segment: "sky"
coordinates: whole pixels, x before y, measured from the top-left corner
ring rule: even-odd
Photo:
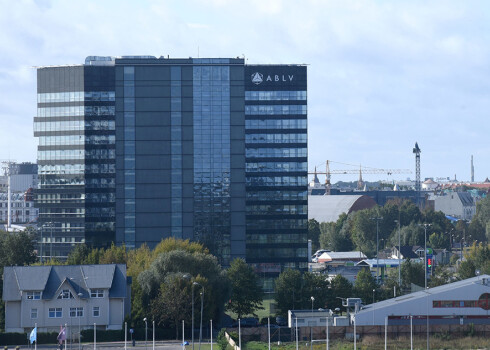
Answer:
[[[408,169],[412,173],[363,175],[366,181],[415,178],[415,160],[412,150],[416,141],[421,149],[421,177],[447,178],[470,181],[470,157],[474,156],[475,182],[490,177],[490,123],[487,118],[490,111],[490,2],[486,0],[447,0],[439,1],[399,0],[395,1],[315,0],[141,0],[135,1],[63,0],[0,0],[0,156],[0,160],[35,161],[37,142],[33,135],[33,118],[36,114],[36,66],[83,64],[86,56],[163,55],[176,58],[199,57],[245,57],[247,64],[308,64],[308,143],[309,169],[324,169],[326,160],[331,160],[331,170],[356,169],[360,166],[381,169]],[[358,175],[332,175],[332,182],[356,180]]]

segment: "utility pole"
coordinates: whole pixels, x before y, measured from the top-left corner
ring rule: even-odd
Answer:
[[[384,219],[382,218],[384,217],[373,217],[370,219],[375,220],[376,220],[376,257],[377,261],[376,272],[376,282],[378,285],[379,281],[379,221]]]

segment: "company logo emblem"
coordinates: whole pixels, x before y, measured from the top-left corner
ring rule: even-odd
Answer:
[[[263,74],[259,73],[260,72],[256,72],[251,75],[252,82],[257,85],[258,85],[263,82]]]

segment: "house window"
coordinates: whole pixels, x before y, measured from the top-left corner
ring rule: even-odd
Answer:
[[[31,319],[37,319],[38,312],[36,308],[32,308],[34,309],[31,309]]]
[[[49,318],[61,318],[62,316],[62,308],[49,308],[49,312],[48,314]]]
[[[97,305],[96,307],[93,307],[93,317],[99,317],[100,315],[100,309]]]
[[[70,317],[83,317],[83,307],[77,307],[75,308],[70,308]]]
[[[29,292],[26,292],[26,299],[29,300],[40,300],[41,296],[41,292],[37,291],[38,292],[34,291]]]
[[[91,298],[102,298],[104,297],[104,293],[103,289],[94,289],[92,290],[91,291]]]
[[[68,289],[60,291],[59,295],[58,295],[57,299],[74,299],[74,298],[71,292]]]

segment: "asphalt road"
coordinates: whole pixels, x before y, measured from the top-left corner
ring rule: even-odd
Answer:
[[[182,350],[182,343],[177,341],[156,341],[155,344],[155,349],[163,350]],[[120,349],[124,349],[124,342],[112,342],[108,343],[96,343],[96,350],[113,349],[111,350]],[[152,341],[148,341],[147,345],[145,347],[145,342],[137,341],[134,348],[131,346],[131,342],[127,342],[127,350],[153,350],[153,346]],[[84,344],[82,343],[80,349],[78,344],[72,344],[71,349],[69,344],[67,347],[67,350],[94,350],[94,343],[88,343]],[[37,350],[59,350],[58,346],[53,344],[46,345],[42,344],[37,346]],[[34,350],[34,346],[21,345],[19,349],[26,350]],[[10,350],[14,350],[16,346],[13,345],[6,347]],[[187,345],[185,350],[189,350],[192,348],[191,345]]]

